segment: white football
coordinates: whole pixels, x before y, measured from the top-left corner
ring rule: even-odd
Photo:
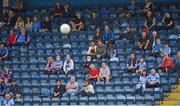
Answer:
[[[70,33],[71,29],[69,25],[67,24],[62,24],[60,27],[60,31],[62,34],[66,34]]]

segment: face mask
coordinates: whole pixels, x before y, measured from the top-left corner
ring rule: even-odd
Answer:
[[[56,60],[60,60],[60,58],[56,58]]]

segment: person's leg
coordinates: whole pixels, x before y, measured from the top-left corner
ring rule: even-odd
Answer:
[[[67,90],[63,95],[64,97],[65,95],[65,97],[69,95],[69,92]]]
[[[87,96],[87,93],[83,90],[81,90],[79,94],[82,96]]]

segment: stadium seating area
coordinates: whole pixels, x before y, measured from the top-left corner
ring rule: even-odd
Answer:
[[[117,11],[123,9],[120,7],[117,8],[109,8],[105,9],[110,12],[103,15],[99,15],[100,19],[99,25],[103,25],[99,27],[102,27],[107,22],[113,30],[120,29],[121,32],[125,27],[121,26],[122,22],[126,22],[133,28],[133,32],[136,37],[135,40],[135,44],[131,44],[127,41],[123,41],[117,52],[117,56],[119,59],[119,61],[110,61],[106,58],[101,60],[102,59],[93,59],[93,63],[100,67],[102,61],[107,62],[110,68],[112,77],[111,81],[107,82],[96,82],[95,89],[97,95],[90,97],[85,97],[77,96],[57,98],[49,98],[54,88],[56,79],[58,78],[61,79],[62,83],[66,84],[71,75],[48,75],[44,74],[44,68],[47,62],[47,57],[52,55],[59,54],[63,57],[65,54],[70,52],[75,63],[75,74],[77,78],[77,82],[82,84],[86,77],[82,72],[82,65],[86,62],[87,50],[90,42],[95,34],[95,30],[88,28],[89,19],[89,15],[92,10],[89,8],[83,8],[81,11],[85,19],[86,26],[85,30],[79,32],[71,31],[69,35],[62,35],[59,31],[59,26],[64,23],[68,23],[73,18],[57,18],[51,17],[52,27],[52,32],[28,32],[30,39],[30,43],[25,46],[13,46],[8,48],[10,55],[10,59],[2,62],[1,60],[0,65],[8,65],[12,67],[13,71],[13,79],[16,79],[17,83],[21,86],[23,94],[21,101],[15,101],[18,106],[22,105],[26,106],[33,105],[53,105],[105,105],[153,105],[155,100],[156,101],[162,100],[163,93],[170,91],[171,84],[177,84],[179,78],[177,73],[170,74],[166,73],[160,73],[161,87],[159,88],[148,88],[144,91],[144,95],[136,94],[133,91],[134,86],[138,83],[139,74],[133,73],[127,73],[126,68],[127,60],[131,51],[135,51],[137,56],[145,55],[147,64],[148,73],[151,68],[157,68],[161,59],[150,56],[150,51],[146,51],[144,52],[136,50],[136,46],[140,35],[139,27],[140,29],[144,24],[144,18],[141,16],[136,16],[128,18],[121,17],[117,17]],[[169,40],[169,45],[172,49],[171,56],[175,58],[176,52],[180,50],[180,30],[177,28],[169,30],[163,30],[157,31],[162,40]],[[37,15],[43,19],[47,14],[49,10],[46,9],[36,10],[30,10],[25,13],[18,14],[25,16],[32,16]],[[175,20],[176,26],[180,25],[180,18],[178,10],[172,10],[168,9],[173,15]],[[7,31],[8,30],[5,26],[1,31],[0,35],[2,39],[6,43],[8,34]],[[155,12],[157,21],[160,22],[162,18],[158,16],[160,16],[162,12]],[[70,44],[73,46],[71,48],[62,46],[66,44]],[[99,11],[105,8],[99,8],[95,11]],[[167,9],[162,10],[166,11]]]

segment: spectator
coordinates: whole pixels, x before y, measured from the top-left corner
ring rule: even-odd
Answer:
[[[137,66],[138,66],[138,70],[135,72],[139,73],[142,73],[143,70],[146,69],[146,62],[144,61],[144,57],[142,55],[139,59],[139,62]]]
[[[114,32],[110,30],[109,26],[106,25],[104,28],[104,30],[101,36],[102,36],[103,43],[106,43],[107,45],[108,41],[111,41],[113,43],[115,39],[115,37]]]
[[[62,97],[63,95],[66,91],[66,86],[62,84],[60,80],[58,78],[56,81],[56,85],[53,92],[52,96],[55,97]]]
[[[168,45],[168,42],[166,40],[164,43],[163,53],[165,53],[169,55],[171,54],[171,49]]]
[[[148,80],[147,75],[147,71],[144,69],[141,74],[139,80],[139,82],[136,86],[136,91],[142,88],[142,91],[143,93],[146,88],[146,85]]]
[[[180,77],[180,70],[179,72],[180,66],[180,51],[178,51],[175,59],[175,64],[174,68],[175,66],[174,70],[176,71],[176,69],[178,74]]]
[[[45,67],[45,73],[50,74],[54,73],[54,69],[55,65],[53,57],[49,56],[51,57],[48,57],[48,61],[46,66]]]
[[[71,60],[71,57],[68,53],[66,56],[66,60],[64,62],[63,69],[65,74],[70,74],[68,73],[73,74],[74,72],[74,62],[72,58]]]
[[[17,85],[16,80],[13,80],[12,83],[11,87],[10,85],[10,90],[9,91],[11,96],[16,98],[18,100],[21,98],[22,94],[20,86]]]
[[[131,2],[132,3],[128,4],[127,8],[123,9],[126,10],[122,12],[119,16],[120,17],[130,17],[134,15],[135,13],[136,4],[136,0],[131,0]]]
[[[22,29],[24,26],[24,21],[22,17],[20,15],[17,19],[17,20],[15,24],[15,29]]]
[[[67,18],[71,17],[71,14],[73,14],[71,6],[69,3],[66,3],[64,6],[63,17]]]
[[[164,56],[161,64],[162,70],[160,71],[159,69],[160,73],[161,71],[166,72],[173,73],[174,72],[174,68],[173,70],[175,64],[174,63],[171,57],[168,57],[170,56],[166,53],[164,53]]]
[[[5,60],[9,59],[8,58],[8,50],[3,43],[0,43],[0,61]]]
[[[156,31],[153,31],[152,33],[151,42],[150,40],[151,44],[152,49],[156,44],[156,39],[159,38],[159,37]]]
[[[152,49],[153,56],[158,57],[160,57],[163,51],[163,44],[162,46],[160,38],[156,38],[156,42],[154,46],[153,47],[153,51]]]
[[[99,80],[103,80],[108,81],[110,80],[110,70],[108,66],[107,67],[107,63],[103,62],[102,61],[102,65],[100,69]]]
[[[45,16],[45,20],[42,24],[42,31],[44,32],[52,30],[51,29],[51,23],[48,16]]]
[[[96,34],[94,38],[93,39],[96,43],[100,38],[101,40],[101,30],[98,26],[96,29]]]
[[[3,80],[4,79],[0,78],[0,104],[2,101],[1,100],[4,95],[5,91],[5,86],[3,82]]]
[[[142,11],[142,15],[145,16],[146,16],[146,15],[149,10],[152,14],[153,10],[153,6],[150,0],[145,0],[145,4],[143,6]]]
[[[146,50],[150,49],[150,40],[146,33],[147,32],[142,32],[142,35],[140,39],[139,40],[138,45],[138,49],[141,50]]]
[[[7,79],[9,81],[11,78],[12,74],[12,70],[9,69],[9,66],[5,66],[4,69],[3,74],[2,72],[2,77],[3,79]]]
[[[61,6],[59,2],[56,2],[54,10],[54,16],[57,17],[62,16],[63,11],[63,7]]]
[[[89,67],[92,62],[92,57],[90,56],[85,57],[88,59],[86,61],[83,65],[83,69],[82,69],[84,76],[88,71],[89,73]]]
[[[61,59],[60,55],[56,55],[56,58],[54,62],[55,67],[54,65],[55,73],[62,73],[60,72],[63,68],[63,61]]]
[[[115,34],[115,42],[116,48],[120,47],[122,40],[122,38],[119,32]]]
[[[93,96],[95,94],[94,87],[90,82],[89,80],[85,80],[81,91],[80,90],[80,95],[85,96]]]
[[[147,11],[147,15],[145,19],[145,25],[144,23],[145,28],[149,31],[152,30],[155,25],[156,21],[155,17],[153,16],[151,11]]]
[[[32,30],[35,32],[39,31],[39,30],[41,26],[40,22],[37,16],[34,16],[32,26]]]
[[[78,90],[79,86],[78,82],[76,82],[76,80],[74,76],[71,76],[70,81],[67,83],[66,88],[66,92],[62,95],[65,96],[69,96],[67,95],[74,96],[78,94]]]
[[[160,75],[157,73],[156,73],[155,69],[151,69],[151,72],[148,77],[148,81],[146,85],[147,88],[152,88],[161,86],[160,85]]]
[[[8,37],[7,44],[12,46],[15,42],[16,40],[16,35],[12,29],[11,28],[10,33]]]
[[[98,40],[98,42],[96,50],[96,57],[99,58],[104,58],[106,54],[106,47],[107,49],[106,45],[103,44],[102,40]]]
[[[26,29],[31,31],[32,27],[32,23],[33,23],[30,18],[31,17],[26,17],[25,26]]]
[[[11,96],[11,95],[7,93],[6,95],[5,93],[5,97],[3,103],[4,106],[15,106],[15,104],[14,100]]]
[[[127,68],[128,72],[135,72],[137,68],[137,64],[136,57],[134,52],[133,51],[130,55],[130,58],[127,63]]]
[[[3,12],[3,13],[0,17],[3,19],[0,19],[0,28],[2,28],[2,27],[7,25],[8,21],[8,12]]]
[[[13,10],[13,11],[17,12],[21,12],[22,11],[24,6],[23,5],[23,0],[16,0],[12,8]]]
[[[18,35],[16,39],[17,44],[20,45],[28,44],[30,40],[30,39],[27,33],[25,28],[22,28],[21,30],[21,34]]]
[[[98,79],[99,75],[99,71],[100,73],[98,66],[97,68],[94,64],[90,64],[89,69],[90,67],[89,74],[89,80],[93,83],[91,84],[95,85],[95,83]]]
[[[91,41],[91,43],[87,52],[87,55],[94,57],[95,55],[97,46],[96,45],[94,41]]]
[[[83,29],[84,29],[84,19],[82,17],[80,12],[77,12],[75,17],[74,20],[73,20],[70,22],[73,30],[78,31],[78,32]]]
[[[8,19],[7,26],[10,28],[14,28],[16,22],[16,18],[14,12],[10,10],[8,14]]]
[[[134,35],[133,35],[131,27],[126,27],[125,36],[126,40],[129,40],[130,43],[134,44]]]
[[[175,26],[174,20],[171,14],[167,12],[166,12],[162,20],[162,24],[163,24],[162,28],[165,29],[173,29]]]
[[[112,45],[111,41],[108,41],[107,48],[107,55],[106,53],[107,57],[111,58],[115,56],[115,48],[113,44]]]
[[[88,26],[92,29],[96,29],[94,28],[98,27],[99,19],[98,14],[94,11],[92,11],[91,14],[90,21],[90,25]]]

